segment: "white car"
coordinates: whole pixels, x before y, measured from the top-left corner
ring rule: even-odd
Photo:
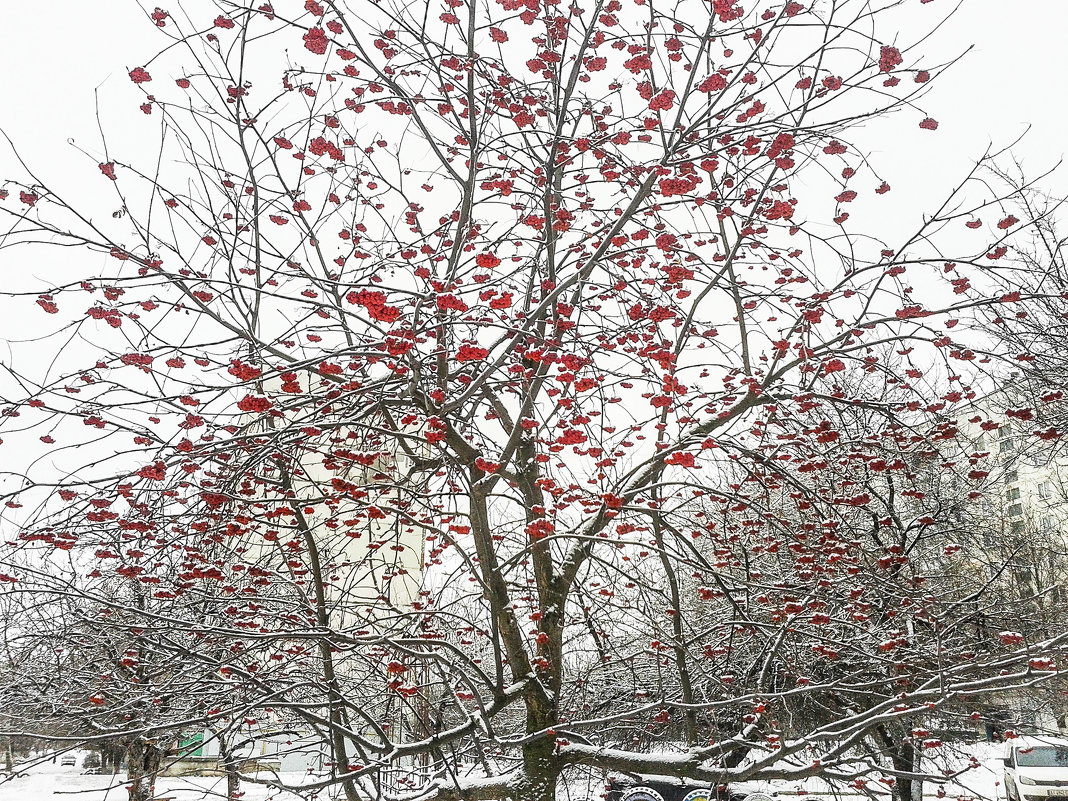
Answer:
[[[1004,782],[1008,801],[1068,801],[1068,740],[1042,736],[1018,737],[1007,742],[1004,757]]]

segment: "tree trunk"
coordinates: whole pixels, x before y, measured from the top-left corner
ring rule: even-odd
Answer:
[[[220,737],[220,759],[227,782],[227,801],[236,801],[240,796],[240,774],[238,761],[235,748],[226,746],[225,738]]]
[[[893,769],[898,773],[893,788],[893,801],[922,801],[923,781],[903,774],[919,773],[921,750],[903,729],[882,725],[876,731],[877,736],[883,747],[884,752],[890,759]]]
[[[919,750],[911,740],[903,740],[898,743],[898,747],[891,753],[891,758],[896,771],[918,773]],[[894,795],[895,801],[922,801],[923,783],[922,779],[898,776],[894,789]]]
[[[154,742],[136,738],[129,744],[127,751],[127,769],[129,801],[150,801],[154,795],[155,781],[161,766],[163,753]]]
[[[516,801],[555,801],[559,769],[554,756],[555,742],[552,737],[526,745],[523,750],[523,780],[520,788],[514,797]]]
[[[228,764],[226,767],[227,789],[227,801],[236,801],[241,797],[240,788],[240,775],[235,766]]]
[[[514,801],[555,801],[557,784],[560,767],[555,755],[556,738],[552,728],[558,722],[555,697],[546,696],[540,688],[530,688],[526,702],[526,729],[529,735],[537,732],[541,734],[522,748],[523,767],[523,778]]]
[[[318,642],[328,700],[328,714],[330,725],[330,739],[333,755],[333,773],[347,773],[349,764],[348,747],[344,732],[349,726],[339,682],[335,672],[332,645],[329,638],[320,638]],[[327,607],[324,574],[313,527],[297,505],[296,514],[308,556],[314,592],[316,620],[319,627],[324,631],[330,631],[330,622]],[[353,778],[344,778],[341,783],[347,801],[362,801]],[[280,459],[277,464],[282,475],[285,488],[290,492],[294,491],[291,473]]]

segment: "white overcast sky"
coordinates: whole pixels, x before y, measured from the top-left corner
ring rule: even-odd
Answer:
[[[989,144],[1006,145],[1030,126],[1031,131],[1017,151],[1031,174],[1051,166],[1068,151],[1068,48],[1063,44],[1068,25],[1068,0],[963,0],[956,16],[928,42],[933,61],[943,61],[973,45],[966,58],[939,79],[921,109],[941,122],[936,134],[915,127],[922,113],[885,129],[894,133],[881,139],[877,128],[866,143],[881,173],[892,183],[894,212],[918,214],[946,191]],[[98,89],[109,138],[116,146],[131,145],[128,138],[146,129],[137,118],[138,93],[126,76],[127,70],[144,62],[162,42],[134,0],[8,0],[0,3],[0,48],[5,66],[0,85],[0,127],[18,144],[23,155],[51,183],[76,189],[80,181],[100,182],[94,159],[82,157],[66,141],[72,139],[95,156],[101,154],[94,110],[94,89]],[[930,4],[906,0],[904,17],[925,23],[953,6],[952,0],[935,0]],[[213,7],[209,0],[174,0],[160,4],[169,10]],[[1068,195],[1068,171],[1046,184],[1055,194]],[[9,151],[0,148],[0,179],[13,172]],[[299,9],[301,0],[279,0],[277,7]]]
[[[942,62],[972,46],[966,57],[937,81],[921,107],[866,132],[864,142],[879,172],[894,188],[881,203],[882,222],[910,229],[916,217],[936,205],[989,145],[1005,146],[1030,126],[1031,132],[1016,151],[1030,174],[1050,168],[1068,151],[1068,49],[1063,44],[1068,25],[1068,0],[963,0],[956,16],[927,43],[934,62]],[[146,62],[164,42],[134,0],[0,0],[0,50],[5,64],[0,84],[0,127],[18,146],[21,154],[49,185],[75,197],[110,189],[95,167],[102,154],[93,93],[97,89],[108,136],[118,155],[138,148],[137,138],[156,128],[140,118],[140,92],[129,82],[127,71]],[[69,252],[50,250],[30,255],[25,251],[0,251],[0,270],[7,287],[29,280],[45,283]],[[0,361],[11,359],[6,341],[33,336],[35,327],[51,322],[30,303],[0,311]],[[906,0],[904,18],[925,22],[951,9],[951,0],[933,0],[932,5]],[[211,7],[210,0],[148,0],[149,11],[158,2],[170,11]],[[0,180],[18,173],[8,148],[0,141]],[[1055,195],[1068,196],[1067,167],[1045,185]],[[920,131],[917,123],[927,113],[940,121],[938,132]],[[304,0],[276,0],[278,7],[300,9]],[[67,140],[85,149],[91,157],[80,154]],[[161,84],[174,76],[155,74]],[[102,205],[101,217],[116,206]],[[213,19],[214,11],[196,18]],[[916,34],[904,32],[902,42]]]

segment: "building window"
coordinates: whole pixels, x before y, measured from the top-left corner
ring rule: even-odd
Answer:
[[[1028,463],[1033,466],[1040,467],[1046,465],[1048,461],[1048,455],[1045,450],[1036,447],[1028,453],[1027,459]]]
[[[1013,521],[1010,525],[1010,530],[1011,534],[1015,535],[1019,535],[1023,533],[1024,529],[1024,525],[1023,521],[1016,520],[1018,521]]]
[[[1011,452],[1015,450],[1015,440],[1010,437],[1008,437],[999,441],[999,452],[1002,453]]]
[[[1006,512],[1009,517],[1016,517],[1021,516],[1023,512],[1023,508],[1021,503],[1015,503],[1009,505]]]
[[[1041,482],[1038,486],[1038,497],[1045,500],[1052,498],[1053,494],[1053,483],[1049,480]]]
[[[1041,528],[1043,532],[1051,533],[1057,529],[1057,519],[1052,516],[1044,516],[1041,521]]]
[[[1018,480],[1018,474],[1016,470],[1010,470],[1005,472],[1004,477],[1005,483],[1010,483],[1014,482]]]
[[[1011,488],[1006,491],[1007,499],[1010,501],[1014,501],[1019,499],[1021,495],[1021,492],[1019,488]]]

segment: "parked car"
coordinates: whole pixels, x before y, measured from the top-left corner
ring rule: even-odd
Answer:
[[[77,759],[73,754],[67,754],[62,757],[60,761],[60,765],[64,767],[73,767],[77,765]]]
[[[1008,801],[1068,801],[1068,739],[1037,736],[1010,739],[1006,744],[1004,756],[1004,782]]]
[[[775,801],[772,797],[763,793],[738,793],[724,787],[712,788],[706,785],[666,776],[649,776],[638,778],[613,773],[608,782],[607,801]]]

